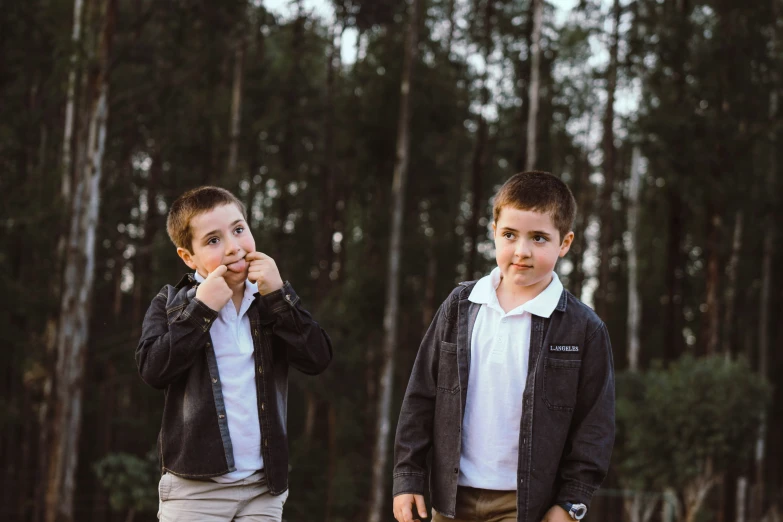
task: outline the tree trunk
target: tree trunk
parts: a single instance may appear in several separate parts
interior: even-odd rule
[[[740,251],[742,246],[743,214],[742,209],[736,213],[732,245],[731,256],[726,271],[725,311],[723,323],[724,327],[722,353],[727,359],[731,359],[733,354],[732,345],[734,314],[734,308],[736,297],[736,292],[737,274],[739,263]]]
[[[529,101],[527,124],[525,170],[534,170],[536,163],[536,154],[540,84],[541,38],[544,0],[532,0],[532,15],[533,21],[530,50],[530,82],[528,95]]]
[[[337,439],[337,429],[338,423],[337,418],[336,407],[333,401],[329,401],[328,406],[328,449],[329,453],[328,458],[328,466],[326,490],[325,522],[332,520],[331,515],[335,498],[334,486],[337,469],[338,456]]]
[[[446,40],[447,61],[448,59],[450,62],[456,23],[456,17],[457,11],[456,0],[448,0],[448,7],[447,16],[449,27]]]
[[[489,101],[489,90],[487,86],[487,81],[490,56],[493,48],[492,35],[492,21],[494,0],[487,0],[484,12],[484,32],[483,36],[484,64],[484,70],[482,74],[481,93],[481,104],[479,110],[476,140],[472,162],[471,189],[472,200],[470,221],[467,227],[467,234],[470,241],[470,245],[466,267],[467,279],[472,279],[476,276],[475,272],[479,238],[479,222],[483,213],[483,192],[482,188],[486,161],[485,153],[488,139],[488,126],[484,113]]]
[[[629,518],[629,522],[649,522],[653,515],[660,500],[660,494],[651,494],[643,492],[636,492],[630,497],[625,497],[623,502],[625,511]]]
[[[774,249],[777,230],[777,224],[775,218],[775,209],[777,205],[776,186],[776,177],[778,173],[778,121],[780,78],[779,68],[772,66],[771,71],[771,89],[769,97],[769,112],[768,159],[766,181],[764,189],[761,193],[766,195],[764,240],[762,257],[758,349],[758,372],[762,379],[768,379],[768,363],[770,328],[771,289],[773,274]],[[755,483],[753,488],[751,508],[751,520],[755,522],[760,519],[765,507],[765,490],[766,486],[765,473],[767,422],[767,412],[762,415],[757,436],[755,458]],[[775,64],[779,64],[779,35],[776,23],[772,23],[770,54]],[[778,20],[781,15],[779,1],[772,0],[773,20]]]
[[[62,150],[61,179],[61,195],[65,203],[70,202],[73,182],[72,159],[72,148],[74,124],[76,93],[77,76],[81,39],[83,0],[74,0],[74,16],[71,39],[72,50],[70,60],[65,118],[65,124]]]
[[[21,446],[18,450],[21,454],[20,463],[19,474],[17,478],[19,485],[17,490],[19,494],[16,500],[17,520],[28,520],[28,506],[30,502],[31,495],[35,490],[32,480],[33,476],[32,471],[36,468],[32,464],[36,461],[33,457],[31,449],[35,441],[35,418],[28,413],[33,411],[30,395],[30,390],[25,386],[23,400],[23,407],[22,411],[26,412],[23,423]],[[8,506],[13,511],[12,504]]]
[[[321,201],[322,205],[319,223],[321,231],[316,239],[315,249],[318,274],[316,290],[316,310],[321,306],[322,302],[329,292],[332,282],[330,277],[334,260],[333,238],[337,219],[337,159],[335,139],[336,135],[334,106],[335,92],[335,79],[340,69],[340,62],[341,40],[344,26],[340,26],[334,32],[331,39],[331,47],[327,62],[327,74],[325,108],[324,134],[325,162],[322,169]]]
[[[574,266],[574,274],[572,278],[569,274],[569,282],[573,289],[574,294],[577,298],[581,299],[584,282],[586,278],[584,263],[584,254],[588,247],[586,234],[594,204],[594,187],[589,178],[591,167],[587,152],[580,152],[575,166],[577,183],[574,193],[577,201],[577,214],[575,224],[575,239],[572,247]],[[588,125],[584,135],[588,139],[592,131],[592,115],[588,120]]]
[[[397,332],[399,309],[399,292],[400,264],[402,252],[402,226],[404,211],[404,199],[409,159],[411,104],[411,91],[414,65],[417,53],[419,19],[425,11],[422,5],[425,0],[412,0],[405,43],[404,58],[400,92],[400,103],[395,161],[392,188],[392,212],[389,253],[389,263],[386,287],[386,301],[384,313],[384,337],[378,398],[376,436],[372,465],[371,502],[368,516],[369,522],[380,522],[383,517],[384,501],[388,496],[384,478],[387,472],[389,437],[391,428],[390,415],[394,369],[394,353],[397,343]]]
[[[57,338],[58,317],[54,314],[50,314],[46,322],[44,366],[47,370],[43,385],[43,396],[37,412],[39,429],[38,444],[40,455],[38,461],[35,485],[32,522],[39,522],[44,516],[46,500],[46,477],[48,473],[48,456],[45,449],[49,446],[52,410],[51,406],[54,383],[54,367]],[[64,210],[63,217],[67,217],[65,210],[70,206],[72,197],[73,171],[73,150],[77,87],[79,72],[79,60],[82,35],[83,0],[74,0],[74,15],[71,38],[72,47],[69,68],[64,130],[60,170],[61,174],[60,193]],[[62,279],[62,268],[68,229],[62,226],[58,240],[52,282],[52,294],[56,300],[61,297]]]
[[[627,350],[629,370],[635,373],[639,368],[639,360],[640,344],[639,329],[641,317],[641,301],[638,286],[638,271],[637,248],[639,204],[640,180],[641,176],[640,167],[640,149],[636,145],[633,150],[628,202],[628,226],[629,238],[626,244],[628,271],[628,316],[627,320],[628,336],[628,346]]]
[[[108,95],[109,91],[108,72],[116,9],[116,0],[105,0],[102,9],[102,24],[97,66],[92,70],[90,82],[89,126],[85,168],[76,179],[71,206],[70,232],[65,253],[65,273],[60,310],[60,326],[57,336],[57,363],[55,375],[54,406],[55,413],[51,433],[46,499],[46,522],[72,522],[81,419],[83,385],[95,260],[95,239],[100,202],[100,188],[108,111]]]
[[[708,231],[706,235],[708,239],[707,254],[706,281],[705,298],[706,310],[704,315],[702,341],[705,355],[713,355],[717,352],[719,325],[718,294],[719,280],[719,243],[721,235],[722,223],[721,217],[714,208],[714,204],[708,204],[709,220]]]
[[[609,294],[610,266],[612,255],[611,250],[614,242],[613,231],[613,218],[612,199],[615,187],[616,154],[613,129],[614,119],[614,107],[617,79],[619,44],[619,29],[621,13],[621,8],[619,0],[614,0],[613,12],[614,16],[614,25],[610,50],[610,60],[607,72],[607,102],[603,125],[603,168],[604,178],[600,201],[600,251],[599,282],[595,297],[596,311],[598,315],[606,320]]]
[[[749,482],[746,476],[740,476],[737,481],[736,498],[736,513],[735,522],[746,522],[747,504],[747,498],[748,484]]]
[[[134,264],[133,304],[132,315],[132,325],[141,325],[146,303],[149,303],[157,289],[153,289],[152,278],[154,272],[152,264],[154,243],[154,239],[159,227],[159,219],[157,207],[157,201],[159,186],[163,173],[161,143],[156,143],[151,153],[151,163],[148,173],[146,187],[146,194],[147,208],[146,212],[141,212],[142,218],[142,228],[143,232],[137,252]]]
[[[424,288],[424,300],[422,308],[422,327],[425,331],[430,324],[434,316],[436,308],[435,294],[436,288],[436,281],[438,273],[438,267],[436,251],[436,241],[433,236],[428,242],[427,251],[427,267]]]
[[[776,128],[778,113],[779,96],[777,91],[779,79],[775,73],[769,104],[770,129],[769,136],[769,156],[765,190],[761,192],[767,195],[764,238],[762,257],[759,323],[758,358],[758,370],[760,378],[768,379],[768,356],[769,352],[771,291],[773,271],[774,248],[777,229],[774,212],[775,205],[773,198],[776,198],[777,152],[778,142]],[[753,487],[751,503],[751,520],[755,522],[760,520],[765,507],[765,495],[766,481],[765,474],[767,419],[766,411],[760,422],[756,441],[755,464],[755,483]],[[773,50],[777,50],[777,31],[773,35]]]
[[[229,155],[227,169],[227,179],[232,183],[238,182],[236,170],[237,169],[239,142],[241,133],[241,119],[244,73],[244,61],[247,41],[244,34],[238,39],[234,54],[234,64],[231,111],[230,138]]]
[[[303,433],[304,445],[308,449],[312,441],[314,430],[315,432],[315,425],[317,410],[317,400],[315,394],[309,389],[304,389],[305,409],[305,419]]]
[[[681,197],[676,188],[670,188],[668,192],[669,206],[667,252],[667,262],[666,285],[667,289],[666,312],[666,319],[664,331],[664,359],[667,363],[678,358],[681,352],[682,335],[681,328],[681,283],[683,274],[681,265],[683,261],[682,243],[683,217],[683,206]]]

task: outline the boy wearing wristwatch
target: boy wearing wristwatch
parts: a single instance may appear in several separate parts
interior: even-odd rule
[[[613,358],[607,329],[599,316],[563,288],[553,267],[568,251],[574,237],[575,199],[566,185],[554,175],[541,172],[525,172],[512,176],[494,197],[493,224],[497,266],[487,277],[459,285],[440,307],[421,344],[400,413],[395,444],[394,487],[394,517],[400,522],[411,522],[427,516],[423,496],[428,468],[434,521],[527,522],[568,522],[584,518],[592,497],[607,473],[615,435]]]

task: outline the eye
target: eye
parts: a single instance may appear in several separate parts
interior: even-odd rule
[[[515,237],[513,233],[509,232],[504,232],[502,236],[508,240],[513,240]]]
[[[548,241],[546,237],[539,235],[535,235],[533,238],[536,243],[545,243]]]
[[[207,240],[207,244],[210,245],[215,245],[220,240],[216,237],[212,237]]]
[[[243,226],[239,226],[234,230],[235,234],[240,234],[245,231]]]

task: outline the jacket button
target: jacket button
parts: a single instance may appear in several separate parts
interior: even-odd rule
[[[258,335],[257,329],[254,329],[253,331],[253,335],[257,337]]]
[[[220,414],[219,417],[220,419],[224,419],[225,417],[225,415],[224,414]]]
[[[268,439],[265,438],[264,441],[264,446],[267,447],[268,447]]]
[[[263,402],[261,405],[261,410],[264,411],[265,411],[265,405]]]
[[[286,300],[290,302],[291,300],[291,296],[290,294],[286,294],[285,297]]]
[[[259,373],[263,375],[263,370],[262,366],[259,365],[258,368]]]
[[[217,378],[213,378],[212,381],[213,383],[217,383],[218,381],[218,379]]]
[[[458,468],[454,468],[454,473],[457,474],[458,472]]]

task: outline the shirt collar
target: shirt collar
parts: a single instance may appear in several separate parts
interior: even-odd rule
[[[556,308],[560,300],[563,290],[563,286],[556,273],[552,271],[552,281],[539,295],[520,306],[510,311],[508,315],[525,311],[538,316],[549,318]],[[478,281],[471,292],[469,299],[473,303],[484,304],[496,308],[505,314],[499,304],[496,292],[501,280],[500,267],[495,267],[491,273]]]

